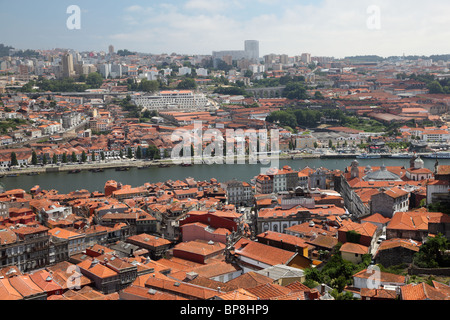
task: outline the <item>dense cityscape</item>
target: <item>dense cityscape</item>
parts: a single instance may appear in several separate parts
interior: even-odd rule
[[[19,49],[0,43],[0,300],[213,300],[217,301],[330,300],[450,300],[450,55],[381,57],[373,55],[338,58],[302,53],[294,56],[280,53],[260,55],[260,40],[243,40],[242,50],[213,51],[208,55],[139,53],[112,45],[102,51],[80,51],[73,49]],[[203,310],[195,309],[182,312],[195,314]]]

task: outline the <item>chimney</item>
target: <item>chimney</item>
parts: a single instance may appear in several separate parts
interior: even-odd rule
[[[326,292],[325,288],[325,284],[321,284],[321,292],[320,290],[321,295],[324,295]]]

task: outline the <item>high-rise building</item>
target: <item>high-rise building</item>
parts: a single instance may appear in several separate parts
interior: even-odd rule
[[[74,67],[73,58],[71,54],[67,53],[63,55],[62,60],[62,77],[64,78],[68,78],[74,76],[75,72],[74,71]]]
[[[311,62],[311,54],[309,53],[302,53],[301,58],[302,62],[307,63],[305,64],[310,64]]]
[[[254,61],[252,62],[257,62],[259,59],[259,41],[253,40],[246,40],[245,43],[245,51],[248,59]]]
[[[212,55],[213,57],[213,61],[218,59],[225,61],[223,57],[230,56],[233,61],[237,61],[243,59],[247,59],[253,62],[258,62],[259,58],[259,42],[255,40],[246,40],[244,44],[246,50],[237,50],[217,51],[213,51]]]
[[[110,55],[114,54],[115,53],[114,46],[112,45],[110,45],[108,51]]]

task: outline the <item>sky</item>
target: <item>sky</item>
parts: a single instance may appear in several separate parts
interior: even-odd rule
[[[210,54],[214,51],[227,50],[244,50],[244,40],[259,40],[261,56],[272,53],[293,56],[308,52],[315,56],[330,56],[338,58],[360,55],[375,55],[384,56],[450,54],[450,0],[318,0],[158,0],[69,0],[0,0],[0,43],[20,49],[43,49],[64,48],[82,51],[107,51],[111,43],[116,50],[123,49],[146,53]],[[67,8],[73,4],[80,8],[80,29],[69,29],[66,22],[72,18],[72,12],[67,13]]]

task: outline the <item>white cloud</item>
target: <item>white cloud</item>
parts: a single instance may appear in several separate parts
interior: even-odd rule
[[[266,0],[244,0],[238,5],[236,1],[214,0],[189,0],[180,8],[167,4],[146,8],[135,6],[127,7],[124,19],[130,26],[136,26],[133,31],[114,35],[110,38],[137,47],[142,44],[141,48],[133,49],[154,52],[170,52],[210,54],[214,50],[243,49],[243,41],[247,39],[256,39],[260,41],[261,54],[276,53],[285,53],[292,55],[310,52],[314,55],[326,55],[338,57],[349,55],[376,54],[384,56],[391,55],[448,53],[449,49],[446,42],[450,35],[450,23],[448,16],[450,9],[450,2],[446,0],[430,0],[426,2],[415,0],[344,0],[325,0],[318,4],[300,4],[296,1],[281,1],[265,5]],[[370,17],[366,9],[372,5],[379,6],[381,26],[380,30],[372,30],[367,27],[367,21]],[[236,4],[238,10],[233,9]]]

